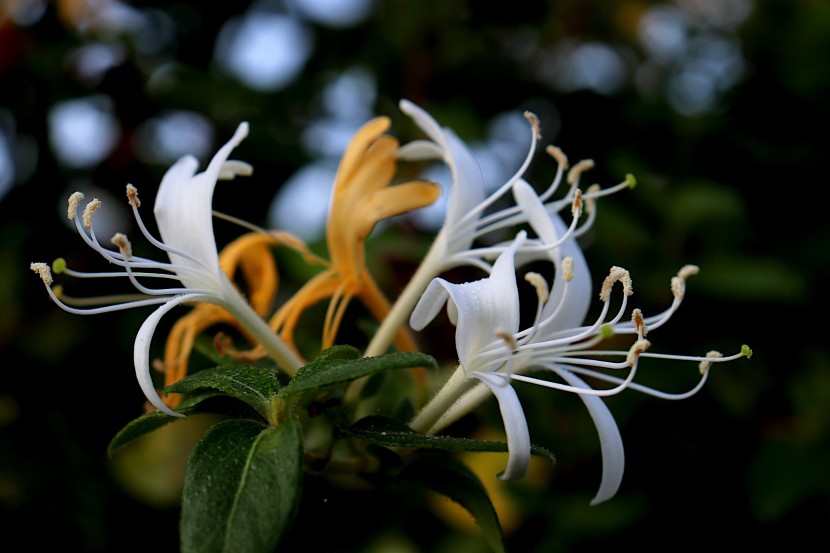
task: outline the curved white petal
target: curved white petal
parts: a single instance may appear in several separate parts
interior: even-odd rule
[[[531,454],[529,432],[523,409],[516,393],[506,377],[485,373],[470,373],[470,375],[482,381],[495,396],[498,402],[506,433],[509,454],[506,469],[497,476],[504,481],[519,479],[525,476],[529,468]]]
[[[162,180],[156,199],[154,212],[162,241],[170,247],[190,254],[196,261],[171,253],[170,258],[173,265],[197,268],[205,274],[205,279],[197,279],[191,271],[178,273],[186,287],[197,289],[217,289],[216,277],[220,271],[212,221],[212,197],[217,179],[227,175],[228,170],[238,173],[239,165],[226,165],[228,157],[234,148],[248,135],[248,124],[243,122],[239,126],[230,141],[220,148],[204,172],[195,174],[198,163],[192,156],[186,156],[175,163],[167,172]]]
[[[500,254],[494,265],[489,277],[476,281],[458,284],[454,284],[442,281],[443,286],[448,293],[457,315],[456,348],[463,367],[468,372],[477,370],[476,356],[497,338],[498,333],[502,332],[512,335],[518,332],[520,321],[520,306],[515,274],[514,258],[517,248],[524,242],[524,233],[520,233],[516,240]]]
[[[437,315],[447,300],[449,296],[447,289],[445,285],[449,283],[440,278],[436,278],[431,281],[419,300],[412,312],[410,316],[410,325],[414,330],[419,331],[426,327]]]
[[[134,347],[134,363],[137,380],[148,401],[162,412],[175,417],[185,417],[172,410],[162,401],[155,388],[150,371],[150,344],[156,328],[162,316],[181,303],[189,301],[204,301],[206,297],[196,294],[188,294],[175,297],[155,310],[142,324],[136,336]]]
[[[598,492],[590,504],[596,505],[613,497],[618,490],[622,480],[624,469],[624,450],[621,436],[617,425],[609,409],[601,398],[583,394],[579,394],[587,409],[598,431],[603,462],[603,470],[601,482]],[[552,369],[569,384],[576,387],[589,388],[588,384],[583,380],[569,371],[552,366]]]
[[[556,264],[557,272],[548,301],[542,313],[543,320],[555,310],[559,310],[556,318],[548,321],[544,326],[544,332],[550,332],[577,327],[582,324],[589,310],[591,299],[591,285],[589,267],[575,238],[570,238],[559,247],[548,252],[549,257]],[[556,243],[567,231],[567,227],[557,213],[547,211],[533,188],[525,180],[518,180],[513,187],[513,194],[517,204],[524,212],[533,230],[545,244]],[[564,257],[571,257],[573,261],[573,278],[568,285],[568,293],[563,297],[565,282],[558,271]],[[563,300],[565,305],[558,306]]]
[[[570,238],[560,248],[562,258],[570,256],[573,260],[573,276],[563,300],[565,285],[564,279],[558,273],[550,293],[550,298],[543,313],[543,318],[552,312],[560,302],[565,302],[556,318],[545,327],[547,332],[558,331],[578,327],[583,324],[590,308],[592,291],[591,277],[589,267],[580,247],[575,238]],[[557,214],[550,214],[550,220],[559,237],[567,231],[567,227]]]
[[[426,111],[406,100],[401,100],[400,105],[401,110],[412,118],[415,123],[443,150],[443,158],[451,171],[452,185],[448,199],[446,216],[444,226],[448,234],[447,243],[450,252],[457,252],[469,248],[474,238],[475,224],[480,214],[462,223],[462,219],[473,211],[485,200],[485,190],[483,176],[478,164],[469,148],[449,129],[441,127]],[[415,151],[422,154],[426,152],[420,145]]]

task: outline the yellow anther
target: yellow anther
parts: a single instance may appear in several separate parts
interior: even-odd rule
[[[563,259],[561,265],[562,276],[566,282],[571,282],[574,276],[573,265],[573,258],[569,256]]]
[[[601,190],[600,184],[594,184],[587,188],[586,193],[584,197],[585,205],[585,210],[589,213],[593,213],[596,204],[596,200],[594,196]]]
[[[632,311],[632,323],[636,330],[639,337],[641,338],[645,336],[647,332],[647,330],[643,316],[641,311],[638,307]]]
[[[680,279],[685,280],[689,277],[695,275],[699,273],[699,267],[695,265],[690,264],[683,267],[678,271],[677,275]]]
[[[138,192],[136,188],[131,184],[127,184],[126,188],[126,192],[129,204],[136,208],[140,207],[141,203],[138,197]]]
[[[647,340],[643,339],[638,339],[632,346],[629,351],[627,358],[627,363],[629,367],[633,367],[636,363],[640,355],[644,352],[650,347],[651,343]]]
[[[46,286],[51,286],[53,282],[51,271],[49,267],[46,263],[36,262],[30,263],[30,269],[39,275]]]
[[[712,364],[712,359],[717,359],[723,357],[721,353],[717,351],[711,351],[706,354],[707,359],[700,362],[699,367],[700,373],[703,375],[708,371]]]
[[[86,230],[90,230],[95,211],[103,204],[99,199],[94,199],[87,204],[84,210],[83,217],[83,225]]]
[[[582,191],[576,188],[572,206],[572,217],[576,218],[580,217],[582,212],[583,204]]]
[[[546,152],[555,159],[558,164],[566,171],[569,167],[569,162],[567,157],[561,149],[557,147],[549,144],[546,148]]]
[[[537,116],[533,113],[529,111],[525,111],[524,116],[529,122],[534,133],[534,135],[537,140],[541,140],[541,133],[539,120]]]
[[[51,268],[52,272],[59,274],[65,271],[67,267],[66,262],[64,258],[58,258],[53,261]]]
[[[509,348],[513,351],[519,348],[513,336],[513,335],[502,329],[497,329],[495,333],[496,336],[504,341]]]
[[[629,272],[625,269],[614,265],[610,270],[609,274],[605,279],[602,286],[600,294],[600,299],[604,302],[608,301],[612,289],[614,284],[619,281],[623,286],[623,291],[626,296],[631,296],[633,293],[633,286]]]
[[[574,165],[571,169],[568,174],[567,181],[570,184],[575,184],[580,178],[582,173],[594,167],[594,161],[589,159],[584,159],[586,160],[581,160]]]
[[[549,288],[544,278],[539,274],[535,272],[527,272],[524,277],[525,281],[531,284],[535,289],[540,303],[548,302],[549,297]]]
[[[74,220],[77,214],[77,209],[80,202],[84,198],[84,194],[77,191],[70,195],[68,201],[67,218],[70,220]]]
[[[122,233],[116,233],[111,239],[111,241],[115,246],[119,248],[120,253],[127,259],[132,258],[132,250],[131,245],[127,237]]]

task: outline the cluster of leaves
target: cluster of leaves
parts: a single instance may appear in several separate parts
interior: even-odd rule
[[[481,482],[471,470],[451,456],[453,452],[467,451],[490,452],[507,450],[504,442],[426,435],[415,432],[398,418],[370,415],[352,422],[348,408],[341,400],[345,388],[356,381],[392,370],[435,366],[435,360],[426,354],[397,352],[370,358],[361,357],[358,350],[349,346],[335,346],[322,352],[286,383],[284,375],[276,369],[250,365],[220,366],[200,371],[164,389],[168,393],[180,393],[186,398],[176,410],[183,415],[207,412],[221,414],[221,419],[207,430],[191,452],[185,474],[180,525],[181,551],[205,553],[231,551],[256,553],[273,551],[299,508],[304,471],[324,472],[327,465],[340,462],[333,441],[350,441],[348,461],[356,473],[376,485],[400,481],[418,484],[458,502],[473,515],[494,551],[503,551],[503,536],[495,510]],[[177,419],[159,412],[147,413],[130,422],[110,441],[109,454],[154,430]],[[305,421],[322,417],[333,430],[323,455],[308,446],[304,431]],[[552,453],[536,447],[533,452],[553,460]]]

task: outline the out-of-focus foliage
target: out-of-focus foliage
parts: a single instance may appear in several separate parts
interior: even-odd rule
[[[572,160],[591,156],[597,163],[591,178],[606,185],[634,172],[639,186],[600,205],[600,217],[584,243],[592,268],[622,265],[632,272],[637,303],[651,312],[670,302],[669,279],[685,262],[701,266],[672,327],[659,341],[666,350],[696,354],[751,344],[753,360],[715,368],[703,393],[688,401],[666,404],[627,394],[608,400],[626,439],[627,469],[620,495],[603,506],[587,507],[600,467],[595,431],[579,400],[524,387],[535,441],[552,449],[559,459],[548,484],[506,486],[524,518],[511,526],[507,548],[516,551],[581,551],[611,544],[658,550],[679,540],[688,545],[788,546],[817,536],[830,515],[830,350],[819,329],[827,302],[819,287],[830,278],[830,223],[817,194],[829,171],[830,4],[805,0],[541,1],[508,7],[467,1],[350,0],[350,11],[337,14],[328,2],[305,0],[216,3],[177,1],[0,0],[0,439],[0,544],[25,543],[32,551],[57,546],[92,551],[177,551],[177,494],[142,495],[121,484],[127,463],[107,459],[105,447],[118,429],[141,413],[143,400],[131,367],[132,340],[144,314],[128,312],[83,319],[58,311],[48,300],[28,263],[59,252],[81,268],[92,259],[62,220],[66,196],[75,189],[100,197],[116,212],[126,182],[137,185],[149,206],[164,169],[184,152],[204,158],[244,119],[253,130],[237,155],[255,166],[254,179],[218,186],[214,205],[256,223],[293,227],[313,239],[316,217],[325,210],[333,165],[351,133],[373,114],[390,115],[401,138],[416,136],[395,108],[400,97],[416,101],[475,144],[493,181],[510,174],[520,161],[526,132],[509,117],[529,108],[541,118],[543,141],[561,146]],[[484,538],[452,524],[422,489],[401,489],[398,497],[380,499],[361,487],[334,488],[310,476],[285,550],[390,551],[487,551]],[[369,243],[372,258],[410,268],[422,252],[400,252],[391,227]],[[273,198],[293,205],[308,226],[274,216]],[[553,176],[553,164],[540,153],[531,175],[541,184]],[[677,377],[653,362],[648,376],[671,383]],[[286,282],[297,276],[288,256],[279,266]],[[224,244],[237,230],[217,225],[217,239]],[[498,423],[492,404],[481,412],[483,423]],[[197,426],[182,429],[182,443],[192,444]],[[378,275],[390,291],[402,283]],[[469,430],[481,421],[464,419]]]

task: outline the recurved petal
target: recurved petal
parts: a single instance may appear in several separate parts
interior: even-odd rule
[[[575,238],[569,238],[559,247],[549,251],[548,256],[556,264],[557,274],[543,316],[550,314],[554,309],[558,309],[558,316],[544,325],[547,332],[577,327],[583,323],[589,309],[591,300],[591,285],[590,274],[587,263]],[[567,232],[567,227],[558,214],[547,211],[533,188],[525,180],[518,180],[513,187],[513,193],[517,204],[524,212],[530,225],[544,244],[554,244]],[[559,271],[562,259],[570,256],[573,260],[573,277],[568,286],[568,292],[564,299],[566,304],[558,307],[563,300],[565,282]]]
[[[498,477],[502,480],[515,480],[525,476],[529,468],[531,454],[529,432],[523,409],[516,393],[508,379],[503,376],[489,373],[474,372],[469,374],[482,381],[495,396],[498,402],[506,433],[509,456],[506,468]]]
[[[162,412],[175,417],[184,417],[172,410],[165,404],[156,391],[150,372],[150,347],[152,339],[161,317],[178,305],[185,302],[205,301],[205,296],[197,294],[185,294],[176,297],[161,306],[148,316],[142,324],[136,336],[134,347],[134,364],[137,380],[148,401]]]
[[[600,397],[591,395],[580,394],[579,396],[584,403],[597,429],[599,437],[603,462],[603,470],[601,482],[598,492],[590,504],[593,506],[612,498],[618,490],[622,480],[624,469],[624,450],[621,436],[617,425],[609,409]],[[566,369],[553,366],[552,368],[564,381],[573,386],[589,389],[589,385],[579,377]]]
[[[188,259],[174,253],[169,254],[173,265],[182,265],[201,269],[203,272],[206,268],[215,269],[218,275],[218,258],[212,224],[212,198],[217,179],[221,176],[228,157],[232,151],[248,135],[248,124],[243,122],[238,127],[230,141],[220,148],[204,172],[194,175],[198,162],[191,156],[186,156],[175,163],[163,178],[157,195],[154,210],[162,241],[170,247],[188,253],[194,259]],[[205,288],[206,282],[193,282],[191,275],[179,274],[185,285],[192,288]]]
[[[379,190],[370,195],[364,203],[359,206],[361,216],[357,217],[367,228],[362,228],[358,235],[359,240],[365,238],[377,222],[386,218],[402,214],[431,204],[440,196],[440,187],[436,184],[424,181],[413,181]]]
[[[447,301],[449,297],[448,287],[454,285],[440,278],[435,278],[429,284],[417,303],[410,316],[410,325],[414,330],[419,331],[426,327],[437,315]]]
[[[354,177],[354,173],[362,167],[364,155],[369,148],[390,126],[390,120],[385,117],[378,117],[369,121],[360,128],[352,139],[343,155],[338,169],[337,180],[337,186],[344,186]]]

